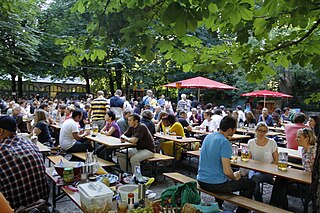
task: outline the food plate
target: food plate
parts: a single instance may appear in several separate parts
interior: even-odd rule
[[[110,184],[112,184],[118,181],[118,176],[114,175],[115,174],[107,173],[109,174],[99,175],[99,181],[101,181],[103,177],[107,177],[109,180]]]

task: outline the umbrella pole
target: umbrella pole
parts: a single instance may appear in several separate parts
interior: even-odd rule
[[[266,106],[266,96],[264,96],[264,109]]]
[[[198,88],[198,104],[200,101],[200,88]]]

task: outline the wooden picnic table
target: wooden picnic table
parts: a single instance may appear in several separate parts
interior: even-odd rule
[[[237,132],[245,134],[255,134],[256,132],[252,129],[246,127],[244,128],[237,128],[236,132]],[[286,135],[282,132],[278,132],[268,131],[270,132],[266,133],[266,136],[279,136]],[[268,127],[270,131],[270,129],[272,127]]]
[[[292,180],[303,183],[307,184],[311,184],[311,173],[297,169],[292,168],[288,168],[287,171],[285,171],[279,170],[277,165],[268,163],[263,163],[265,162],[250,159],[247,162],[241,161],[241,157],[238,157],[237,163],[231,162],[231,165],[252,170],[257,171],[268,174],[270,174],[288,179],[288,180]],[[196,157],[200,157],[200,150],[196,150],[198,151],[188,151],[187,154],[192,155]]]

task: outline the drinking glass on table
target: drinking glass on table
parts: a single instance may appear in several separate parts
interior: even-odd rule
[[[98,134],[99,128],[97,124],[93,124],[93,131],[92,135],[95,136]]]
[[[237,162],[238,154],[238,146],[236,145],[232,145],[232,151],[231,162],[236,163]]]
[[[90,131],[90,124],[86,124],[85,127],[85,131],[89,133]]]
[[[288,160],[288,153],[286,152],[279,152],[278,168],[279,170],[283,170],[283,171],[287,170]]]
[[[245,145],[242,146],[241,155],[241,160],[245,162],[247,162],[249,159],[249,151],[247,146]]]

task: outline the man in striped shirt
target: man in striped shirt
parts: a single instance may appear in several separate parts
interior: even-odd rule
[[[97,124],[99,128],[99,131],[104,127],[105,123],[105,117],[107,110],[108,112],[107,105],[108,105],[107,100],[108,99],[104,98],[104,92],[100,90],[100,91],[97,92],[97,96],[99,96],[91,102],[91,116],[93,124]]]

